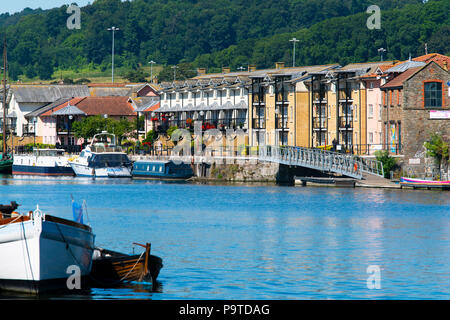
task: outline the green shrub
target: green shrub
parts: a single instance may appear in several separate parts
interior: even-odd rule
[[[390,156],[388,151],[386,150],[380,150],[375,152],[376,159],[382,163],[384,172],[384,177],[388,179],[390,178],[390,171],[394,171],[397,167],[397,164],[396,159]]]

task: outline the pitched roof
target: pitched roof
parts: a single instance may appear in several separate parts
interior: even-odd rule
[[[158,97],[151,96],[149,97],[145,96],[143,97],[137,97],[129,98],[129,100],[134,108],[134,110],[140,112],[144,112],[149,108],[157,104],[159,104],[160,98]]]
[[[131,95],[132,91],[133,90],[129,87],[120,86],[112,87],[94,86],[89,88],[90,96],[97,97],[117,96],[128,97]]]
[[[62,98],[69,98],[76,97],[85,96],[89,95],[89,91],[87,85],[11,85],[11,89],[14,95],[17,102],[22,103],[50,103]]]
[[[391,72],[391,73],[395,72],[397,73],[404,72],[412,68],[422,67],[426,65],[426,63],[424,62],[417,61],[411,60],[409,60],[394,66],[385,71],[386,72]]]
[[[71,100],[70,98],[62,98],[41,108],[38,109],[25,115],[26,118],[30,118],[37,117],[48,111],[49,111]]]
[[[157,103],[148,107],[144,110],[141,111],[143,112],[151,112],[156,110],[160,108],[160,102]]]
[[[445,64],[447,67],[447,69],[450,68],[450,57],[437,53],[433,53],[421,56],[420,56],[413,59],[414,61],[418,61],[427,63],[433,61],[437,63],[440,67],[445,69]]]
[[[57,103],[59,102],[55,102],[52,106],[51,108],[47,108],[47,110],[42,113],[39,114],[39,116],[52,116],[54,113],[55,112],[68,106],[69,105],[75,105],[80,101],[84,99],[84,97],[78,97],[76,98],[70,99],[62,103],[58,104]]]
[[[128,101],[129,97],[119,96],[107,96],[103,97],[87,97],[76,104],[77,107],[88,115],[101,115],[105,114],[113,116],[131,116],[135,113],[132,106]]]
[[[415,73],[423,68],[424,67],[414,67],[416,68],[411,68],[405,71],[382,86],[381,85],[380,89],[397,88],[403,86],[403,82],[405,81],[411,76]]]
[[[53,115],[85,115],[87,114],[75,106],[69,104],[65,107],[54,112]]]
[[[132,106],[128,101],[128,97],[117,96],[101,97],[96,97],[86,96],[88,97],[76,98],[72,99],[69,101],[58,106],[52,110],[46,112],[41,116],[47,116],[58,115],[59,112],[63,113],[71,110],[67,109],[66,111],[58,111],[69,106],[74,106],[85,114],[89,116],[96,115],[102,115],[106,114],[112,116],[134,116],[135,112]]]

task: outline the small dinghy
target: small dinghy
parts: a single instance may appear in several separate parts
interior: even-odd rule
[[[421,188],[435,188],[450,189],[450,181],[441,181],[425,180],[409,178],[405,177],[401,177],[400,179],[400,183],[401,187]]]
[[[151,246],[148,242],[146,245],[135,243],[133,244],[145,247],[145,251],[140,254],[134,255],[130,255],[102,248],[95,248],[93,257],[93,261],[91,275],[91,280],[98,285],[111,286],[126,281],[151,281],[154,289],[157,283],[156,281],[163,264],[161,258],[150,254]]]

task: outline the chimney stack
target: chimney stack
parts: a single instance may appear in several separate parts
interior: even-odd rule
[[[276,69],[283,69],[285,67],[285,63],[283,62],[277,62],[275,63]]]
[[[198,68],[197,71],[197,75],[200,76],[205,75],[206,73],[206,68]]]

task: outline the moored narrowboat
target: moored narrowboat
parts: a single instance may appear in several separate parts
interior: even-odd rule
[[[177,163],[173,161],[160,161],[144,160],[141,160],[134,162],[132,174],[134,178],[154,179],[169,180],[185,180],[191,178],[194,174],[193,170],[190,164],[184,163]]]

